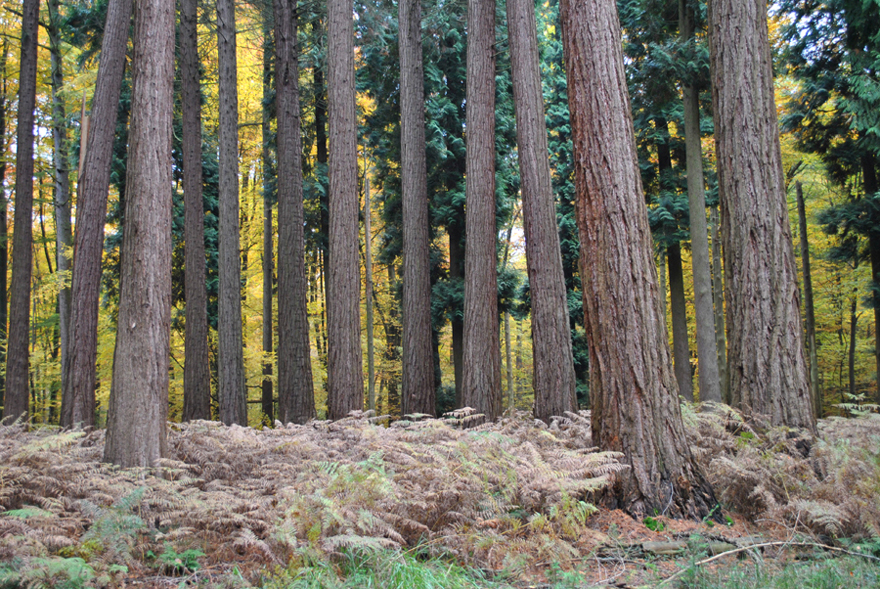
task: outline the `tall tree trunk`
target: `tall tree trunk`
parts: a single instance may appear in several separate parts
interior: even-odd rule
[[[693,401],[694,397],[690,359],[683,271],[681,248],[679,242],[667,247],[666,254],[670,291],[670,305],[672,318],[674,370],[680,393],[686,400]]]
[[[880,404],[880,295],[875,287],[872,291],[872,300],[874,311],[875,337],[875,360],[877,384],[876,401]],[[862,166],[865,197],[870,197],[878,192],[878,184],[875,165],[875,159],[872,154],[862,157]],[[880,283],[880,231],[874,229],[869,232],[869,245],[872,279],[875,285]]]
[[[77,190],[77,207],[71,299],[70,340],[75,343],[64,366],[61,425],[68,428],[76,424],[92,427],[95,423],[95,399],[98,315],[104,230],[111,161],[123,74],[125,70],[127,42],[129,37],[133,0],[109,0],[94,97],[92,103],[87,147]]]
[[[672,516],[704,517],[716,506],[713,492],[690,452],[681,418],[677,386],[671,368],[669,349],[659,305],[657,274],[651,253],[652,243],[635,151],[635,139],[625,81],[620,28],[614,3],[607,0],[561,0],[561,13],[574,149],[577,218],[581,243],[580,268],[590,355],[593,440],[603,449],[623,452],[631,469],[623,476],[620,503],[632,514],[660,513]]]
[[[691,370],[687,321],[687,307],[685,297],[684,280],[680,242],[674,242],[667,246],[665,254],[668,271],[671,319],[673,340],[673,363],[680,394],[690,401],[694,400]],[[673,177],[671,146],[668,121],[664,118],[660,118],[655,122],[658,130],[662,130],[662,140],[657,142],[659,182],[661,193],[672,193],[676,189]]]
[[[727,361],[723,279],[720,227],[719,211],[717,205],[710,208],[710,216],[712,239],[712,287],[714,310],[714,321],[718,368],[721,388],[722,401],[731,405],[730,384]]]
[[[171,299],[171,184],[171,135],[173,104],[174,34],[174,0],[138,0],[135,13],[132,108],[126,188],[125,228],[122,249],[122,269],[117,336],[104,459],[122,467],[150,467],[166,454],[166,426],[168,402]]]
[[[179,64],[181,84],[183,175],[185,216],[185,343],[183,420],[210,419],[210,368],[208,350],[208,326],[204,221],[201,119],[201,98],[197,41],[197,0],[180,0]]]
[[[665,325],[667,313],[667,274],[666,249],[661,247],[658,255],[659,261],[659,287],[660,299],[659,301],[662,321]]]
[[[217,19],[219,82],[219,225],[218,233],[219,261],[218,327],[219,353],[219,400],[220,420],[225,424],[247,425],[247,398],[244,373],[241,304],[241,271],[239,201],[238,113],[235,9],[234,0],[217,0]]]
[[[730,386],[734,404],[749,413],[763,415],[775,425],[816,429],[804,357],[797,279],[780,148],[767,21],[767,3],[763,0],[711,0],[709,4],[710,44],[716,147],[724,246],[729,352]]]
[[[547,136],[538,54],[535,8],[533,0],[507,0],[507,12],[520,174],[527,263],[532,306],[532,329],[535,405],[535,417],[547,421],[553,416],[576,409],[575,378],[565,283],[548,155]]]
[[[401,162],[403,237],[403,340],[402,397],[404,414],[412,413],[435,414],[435,398],[433,356],[431,346],[431,300],[428,203],[425,122],[424,78],[421,33],[421,0],[401,0],[399,4],[400,42]]]
[[[328,356],[328,395],[329,415],[331,419],[340,419],[353,410],[362,410],[364,403],[362,355],[360,343],[360,320],[359,221],[359,209],[357,185],[357,124],[355,102],[355,84],[353,12],[352,0],[328,0],[328,90],[330,155],[328,172],[329,178],[329,267],[327,283],[328,335],[329,352]]]
[[[282,422],[304,423],[316,416],[311,366],[307,304],[307,283],[305,270],[303,186],[302,181],[302,154],[298,79],[299,71],[297,40],[297,12],[295,0],[274,0],[276,60],[276,108],[277,126],[279,242],[278,247],[278,328],[279,336],[278,359],[279,411]]]
[[[263,103],[261,127],[262,137],[263,228],[263,290],[262,345],[264,356],[261,389],[261,409],[267,422],[271,424],[275,421],[272,377],[273,373],[273,316],[274,259],[274,234],[272,214],[273,207],[276,173],[271,151],[271,121],[273,117],[274,103],[273,73],[275,48],[273,34],[273,12],[271,6],[267,4],[263,9]]]
[[[372,260],[371,206],[369,168],[365,152],[364,164],[365,168],[364,179],[364,204],[365,264],[366,315],[368,362],[368,407],[371,411],[376,409],[375,370],[374,325],[373,277]]]
[[[463,365],[464,359],[463,335],[464,329],[463,317],[454,313],[450,320],[452,336],[452,357],[456,397],[456,407],[462,407],[462,382],[464,369]],[[464,261],[463,235],[460,225],[454,224],[448,227],[449,245],[449,271],[450,279],[456,282],[465,280],[463,271]]]
[[[71,292],[68,280],[71,265],[70,250],[72,246],[71,207],[71,195],[69,173],[67,127],[65,107],[61,93],[63,86],[63,76],[60,33],[58,26],[60,19],[58,0],[48,0],[49,16],[49,34],[53,114],[52,123],[54,149],[53,154],[55,178],[54,210],[56,233],[56,264],[60,284],[58,296],[59,333],[61,365],[64,366],[69,353],[69,323],[71,300]]]
[[[466,227],[467,245],[465,251],[465,294],[463,348],[462,404],[473,408],[493,421],[502,411],[500,360],[499,321],[497,302],[495,198],[495,0],[468,0],[467,83],[467,100]]]
[[[803,273],[803,293],[805,316],[805,332],[807,341],[809,358],[811,397],[812,395],[814,415],[818,418],[823,417],[823,402],[821,386],[819,378],[815,329],[815,319],[810,257],[804,196],[802,184],[799,180],[796,184],[796,193],[799,223],[800,243],[800,249]]]
[[[722,398],[715,331],[709,249],[700,127],[699,93],[693,85],[682,85],[684,109],[687,185],[689,209],[695,321],[699,379],[699,401],[721,402]],[[695,31],[695,17],[693,9],[686,0],[679,0],[679,22],[681,40],[686,43],[693,42]]]
[[[850,314],[850,335],[848,355],[848,389],[851,399],[855,397],[856,393],[855,378],[855,359],[857,335],[857,320],[858,322],[857,307],[858,301],[856,296],[851,297]]]
[[[7,319],[8,315],[7,296],[8,249],[7,214],[8,206],[5,188],[5,183],[7,167],[6,160],[9,141],[6,134],[7,128],[8,89],[7,84],[7,73],[8,41],[4,35],[0,49],[0,75],[2,75],[2,87],[0,95],[0,295],[0,341],[6,341],[7,333]],[[0,364],[6,365],[6,351],[5,346],[0,346]],[[0,400],[4,399],[5,379],[0,378]]]
[[[507,392],[508,401],[507,406],[509,410],[515,408],[515,397],[513,379],[513,360],[511,340],[510,312],[504,312],[504,319],[505,360]]]
[[[3,418],[28,417],[29,403],[29,335],[32,265],[32,244],[34,122],[35,110],[39,0],[24,0],[22,10],[21,55],[20,64],[17,137],[16,142],[16,172],[14,224],[9,322],[5,391]]]

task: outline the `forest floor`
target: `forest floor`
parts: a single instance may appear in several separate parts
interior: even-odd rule
[[[168,458],[154,469],[121,469],[101,463],[105,432],[0,426],[0,587],[264,587],[268,589],[375,587],[497,587],[563,589],[570,587],[792,587],[880,587],[880,415],[821,420],[817,438],[802,432],[749,424],[727,406],[683,406],[692,453],[703,466],[722,505],[724,523],[671,520],[660,514],[638,521],[619,511],[594,506],[624,468],[617,455],[592,449],[588,413],[568,414],[547,426],[519,413],[482,426],[466,410],[446,419],[399,420],[362,414],[340,421],[257,429],[203,422],[169,425]]]

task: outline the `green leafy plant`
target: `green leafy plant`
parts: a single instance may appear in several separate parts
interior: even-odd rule
[[[164,570],[167,574],[176,575],[181,575],[195,572],[201,567],[197,559],[207,556],[202,551],[195,549],[187,549],[179,554],[172,545],[166,542],[164,545],[164,550],[162,554],[158,556],[157,562]]]
[[[666,524],[663,520],[648,516],[643,519],[643,522],[648,529],[655,532],[661,532],[666,530]]]

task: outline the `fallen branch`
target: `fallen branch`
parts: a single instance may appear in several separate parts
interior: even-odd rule
[[[724,552],[697,562],[693,566],[681,570],[659,583],[656,587],[661,587],[681,576],[693,568],[710,563],[723,557],[747,551],[752,549],[776,546],[810,548],[820,548],[824,550],[860,557],[875,561],[880,562],[880,558],[875,557],[871,555],[851,551],[835,547],[817,543],[805,542],[798,542],[777,541],[751,545]]]

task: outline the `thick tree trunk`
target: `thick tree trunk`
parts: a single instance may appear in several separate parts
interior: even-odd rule
[[[328,395],[329,415],[331,419],[340,419],[353,410],[362,410],[364,405],[364,389],[360,330],[359,207],[357,188],[357,124],[355,102],[355,85],[353,11],[352,0],[328,0],[328,91],[330,152],[329,167],[329,265],[327,282],[328,338]]]
[[[12,261],[12,280],[10,295],[9,330],[7,344],[7,359],[3,418],[27,418],[29,410],[29,336],[31,301],[32,254],[33,238],[32,234],[34,147],[34,120],[35,112],[39,0],[24,0],[22,8],[22,21],[17,134],[16,143],[16,168],[14,227]]]
[[[279,239],[278,248],[278,330],[279,334],[278,363],[279,414],[282,423],[303,423],[316,417],[311,366],[307,304],[307,285],[305,269],[303,188],[302,181],[302,155],[298,78],[299,72],[297,52],[297,13],[295,0],[275,0],[276,92]]]
[[[797,278],[783,174],[768,35],[767,6],[765,0],[713,0],[709,3],[710,43],[716,147],[723,232],[727,297],[730,384],[733,403],[748,413],[766,416],[772,424],[816,429],[804,357]]]
[[[502,413],[499,328],[496,271],[495,175],[495,5],[494,0],[468,0],[467,84],[467,137],[466,194],[465,305],[464,312],[462,405],[472,407],[492,421]]]
[[[507,12],[520,174],[527,263],[532,306],[532,326],[535,408],[535,417],[547,421],[553,416],[576,409],[575,378],[565,283],[563,271],[554,195],[552,190],[542,89],[538,59],[537,28],[534,3],[530,0],[507,0]]]
[[[263,271],[262,346],[264,357],[261,388],[261,407],[265,420],[272,425],[275,419],[272,376],[273,372],[273,362],[270,358],[273,353],[274,342],[273,319],[274,257],[273,207],[276,173],[271,151],[271,121],[273,117],[274,103],[273,73],[275,48],[273,34],[273,15],[272,8],[268,3],[263,8],[263,103],[261,127],[262,139],[263,231],[263,252],[262,267]]]
[[[218,231],[219,261],[218,325],[219,355],[219,418],[225,424],[247,425],[247,398],[244,373],[241,304],[241,268],[239,202],[238,113],[235,8],[233,0],[217,0],[217,19],[219,82],[219,227]]]
[[[95,425],[95,402],[98,312],[101,281],[104,229],[112,153],[121,87],[126,60],[126,51],[130,28],[133,0],[109,0],[94,98],[92,102],[87,148],[78,182],[76,225],[71,295],[70,340],[75,343],[71,348],[68,360],[64,367],[61,422],[63,427],[71,427],[75,424],[90,426]]]
[[[117,336],[104,459],[122,467],[149,467],[165,456],[169,374],[171,292],[171,184],[171,135],[173,104],[174,34],[174,0],[137,0],[135,14],[132,109],[126,188],[125,229],[122,250],[122,269]]]
[[[435,414],[435,398],[433,356],[431,346],[431,300],[427,171],[425,139],[425,120],[424,79],[421,34],[421,13],[420,0],[400,0],[399,5],[400,40],[401,162],[403,237],[403,351],[402,398],[404,414],[412,413]]]
[[[731,404],[730,386],[727,359],[723,280],[719,211],[717,206],[713,206],[710,210],[710,216],[712,239],[712,286],[714,313],[715,336],[718,367],[722,399],[724,403]]]
[[[581,246],[580,265],[590,357],[593,440],[603,449],[623,452],[631,469],[622,476],[620,502],[630,514],[658,514],[704,518],[716,505],[713,492],[691,455],[681,418],[677,386],[672,372],[666,332],[660,310],[656,268],[651,254],[652,244],[636,156],[634,134],[624,72],[619,23],[614,2],[607,0],[562,0],[561,13],[574,147],[577,217]]]
[[[717,347],[715,337],[715,332],[708,234],[706,217],[705,184],[703,169],[700,127],[699,93],[695,86],[685,85],[681,88],[683,93],[687,183],[689,211],[693,283],[694,289],[694,307],[699,380],[699,400],[718,402],[722,400]],[[694,14],[693,9],[686,0],[679,0],[680,37],[683,42],[692,42],[695,33]]]
[[[670,306],[672,319],[674,371],[681,395],[689,401],[694,401],[690,360],[683,268],[680,244],[676,243],[667,248],[666,253],[670,292]]]
[[[69,352],[69,324],[71,300],[71,292],[68,280],[71,264],[70,251],[72,247],[71,202],[71,192],[69,175],[67,126],[64,102],[61,93],[63,86],[63,78],[61,44],[59,25],[60,17],[58,0],[50,0],[48,4],[49,12],[49,36],[51,67],[51,79],[53,112],[52,119],[54,172],[55,176],[54,213],[56,233],[56,265],[60,283],[58,297],[59,333],[61,366],[65,365]]]
[[[807,341],[809,360],[811,394],[813,401],[813,408],[816,418],[823,418],[823,403],[821,386],[819,378],[815,329],[815,319],[810,256],[804,196],[802,184],[799,180],[796,184],[796,193],[799,223],[800,245],[804,286],[803,293],[805,316],[805,333]]]
[[[179,63],[181,82],[183,177],[185,208],[185,348],[183,420],[210,419],[210,368],[208,350],[208,331],[205,242],[204,235],[204,208],[202,192],[202,174],[201,98],[197,41],[197,0],[180,0]]]

